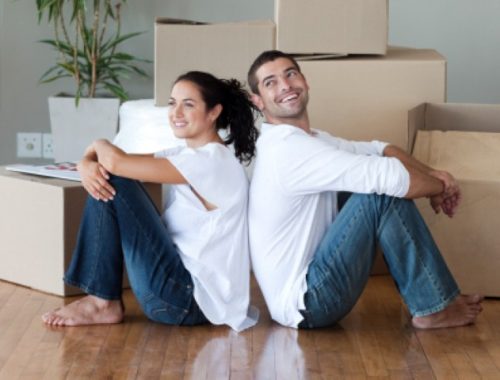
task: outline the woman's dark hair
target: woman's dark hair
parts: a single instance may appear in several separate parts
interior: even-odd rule
[[[222,110],[216,121],[216,129],[228,129],[228,134],[224,141],[226,145],[233,143],[236,157],[243,163],[249,163],[255,154],[255,143],[258,136],[258,131],[255,125],[255,116],[258,111],[252,102],[249,93],[244,89],[242,84],[237,79],[219,79],[209,73],[198,71],[190,71],[178,77],[174,83],[182,81],[188,81],[193,83],[199,88],[201,95],[209,110],[213,109],[217,104],[221,104]]]

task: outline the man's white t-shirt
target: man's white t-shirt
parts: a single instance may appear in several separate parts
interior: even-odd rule
[[[177,147],[160,152],[154,156],[167,158],[187,180],[188,184],[170,185],[162,218],[178,250],[183,263],[193,278],[195,299],[208,320],[214,324],[226,324],[238,331],[253,326],[258,320],[258,310],[250,306],[249,275],[250,268],[248,246],[248,226],[247,222],[248,182],[244,169],[230,148],[218,143],[210,143],[198,148]],[[208,211],[196,193],[216,209]]]
[[[249,218],[250,247],[253,270],[273,319],[286,326],[297,327],[303,318],[299,311],[304,308],[304,295],[307,290],[306,277],[308,266],[317,247],[336,215],[337,209],[336,191],[386,194],[399,197],[405,196],[409,188],[409,174],[400,161],[394,158],[382,157],[383,151],[387,144],[378,141],[366,142],[353,142],[334,137],[323,131],[313,130],[312,136],[299,128],[289,125],[273,125],[264,123],[257,144],[257,154],[250,189]]]

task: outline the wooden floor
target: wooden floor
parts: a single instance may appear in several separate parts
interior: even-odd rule
[[[142,315],[131,293],[126,292],[127,319],[121,325],[50,329],[44,326],[39,318],[42,313],[72,300],[52,296],[0,281],[0,379],[167,379],[336,379],[340,378],[363,379],[500,379],[500,300],[485,300],[485,309],[475,326],[433,331],[417,331],[410,326],[408,317],[389,276],[373,276],[355,309],[339,326],[311,331],[301,331],[280,327],[271,321],[257,288],[253,287],[254,302],[262,309],[261,322],[255,327],[238,335],[225,327],[171,327],[150,322]]]

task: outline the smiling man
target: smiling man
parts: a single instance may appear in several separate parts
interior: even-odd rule
[[[379,141],[355,142],[337,138],[310,126],[307,109],[309,88],[297,62],[289,55],[275,50],[262,53],[253,63],[247,75],[254,103],[266,117],[257,144],[257,153],[250,193],[249,218],[251,253],[253,269],[273,319],[286,326],[305,328],[323,327],[338,322],[352,309],[366,285],[373,263],[377,244],[381,244],[388,267],[411,314],[413,326],[424,329],[459,326],[473,323],[482,309],[480,295],[462,296],[455,282],[413,202],[413,198],[428,197],[434,210],[452,217],[460,200],[460,189],[450,173],[434,170],[417,161],[397,147]],[[337,191],[354,192],[339,213],[337,206]]]

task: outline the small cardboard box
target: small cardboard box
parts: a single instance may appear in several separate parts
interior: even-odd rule
[[[232,78],[245,82],[248,70],[252,62],[262,51],[273,49],[275,45],[275,26],[273,21],[259,21],[212,24],[199,23],[191,21],[158,18],[155,24],[155,103],[158,107],[167,105],[172,84],[179,75],[191,70],[206,71],[218,77],[227,79]]]
[[[298,60],[310,88],[309,116],[312,127],[325,130],[336,136],[352,140],[370,140],[374,139],[391,143],[406,149],[408,141],[408,110],[424,102],[444,102],[446,98],[446,59],[434,50],[401,48],[390,47],[386,56],[364,56],[340,58],[325,60]]]
[[[87,196],[86,192],[79,182],[69,181],[10,172],[0,166],[0,236],[1,252],[0,279],[15,283],[50,293],[63,296],[81,293],[79,289],[67,286],[63,283],[63,276],[70,262],[73,249],[75,245],[81,217]],[[147,189],[156,205],[161,205],[161,186],[148,184]]]
[[[277,26],[277,49],[292,53],[309,54],[318,53],[363,54],[386,54],[388,35],[388,0],[275,0],[275,19]]]
[[[469,294],[476,293],[496,297],[500,297],[500,236],[498,232],[500,221],[500,105],[450,104],[423,104],[409,111],[409,137],[413,153],[416,158],[434,168],[448,171],[453,174],[460,184],[462,192],[462,202],[453,218],[449,218],[442,214],[435,214],[431,208],[427,199],[420,199],[416,202],[434,238],[463,293]]]

